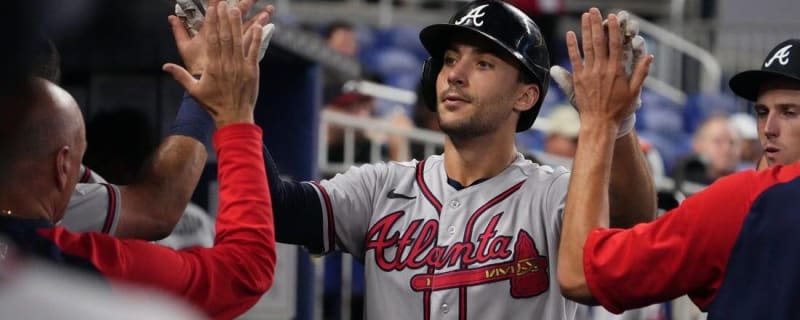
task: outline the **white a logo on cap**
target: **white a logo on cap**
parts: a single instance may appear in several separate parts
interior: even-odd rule
[[[780,49],[765,63],[764,67],[770,67],[773,62],[777,59],[778,59],[779,64],[784,65],[788,64],[789,60],[789,56],[791,52],[789,50],[793,46],[790,44],[785,46]]]
[[[490,4],[485,4],[472,9],[466,15],[461,17],[462,18],[455,22],[456,25],[461,25],[466,23],[471,20],[473,21],[473,25],[478,26],[483,26],[483,21],[479,19],[484,17],[485,13],[482,11]]]

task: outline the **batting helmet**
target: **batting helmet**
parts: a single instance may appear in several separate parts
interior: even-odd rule
[[[521,113],[517,125],[516,132],[524,131],[530,128],[538,114],[549,85],[549,70],[550,66],[549,55],[545,42],[538,26],[526,14],[515,7],[502,1],[478,0],[470,3],[453,15],[447,24],[437,24],[426,27],[420,33],[420,40],[431,56],[425,62],[421,83],[422,97],[427,106],[435,112],[437,108],[437,98],[436,79],[443,65],[444,52],[448,49],[454,37],[460,34],[469,34],[483,38],[496,45],[499,52],[506,52],[521,64],[521,72],[533,79],[540,89],[540,94],[533,108]]]

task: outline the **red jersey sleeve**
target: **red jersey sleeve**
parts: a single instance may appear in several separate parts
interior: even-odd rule
[[[651,223],[640,224],[630,229],[598,229],[591,232],[584,246],[584,271],[589,288],[594,297],[608,310],[615,313],[672,299],[687,293],[701,309],[710,302],[721,285],[727,263],[744,220],[749,210],[753,195],[757,193],[754,171],[748,171],[724,178],[685,200],[681,205]]]
[[[75,234],[59,227],[39,231],[44,236],[50,238],[67,254],[88,259],[107,278],[161,289],[183,297],[215,319],[231,319],[249,310],[272,285],[276,259],[272,206],[263,161],[261,131],[256,125],[236,124],[218,129],[213,138],[218,160],[218,177],[220,185],[220,201],[216,227],[217,231],[214,248],[200,248],[178,251],[140,240],[122,240],[98,233]]]

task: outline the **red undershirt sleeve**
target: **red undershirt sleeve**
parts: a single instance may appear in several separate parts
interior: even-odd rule
[[[600,304],[610,311],[616,313],[672,299],[687,293],[701,308],[710,303],[722,283],[726,266],[744,219],[748,212],[755,187],[753,171],[749,171],[721,179],[701,192],[690,197],[677,208],[650,223],[640,224],[630,229],[598,229],[591,232],[584,247],[584,270],[590,291]]]
[[[220,195],[219,213],[217,219],[215,244],[214,248],[200,248],[178,251],[140,240],[122,240],[98,233],[75,234],[59,227],[41,230],[42,235],[53,239],[65,253],[90,260],[103,275],[110,279],[161,289],[183,297],[215,319],[231,319],[249,310],[272,285],[276,260],[275,237],[271,201],[263,162],[261,130],[257,126],[249,124],[234,124],[217,130],[213,138],[217,154]]]

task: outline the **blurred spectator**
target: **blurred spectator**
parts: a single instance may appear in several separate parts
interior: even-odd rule
[[[578,113],[572,106],[566,105],[562,105],[555,108],[547,117],[542,129],[546,134],[544,149],[545,152],[553,155],[570,158],[574,158],[575,153],[577,149],[577,138],[580,128],[580,121]]]
[[[737,113],[730,116],[730,121],[732,125],[742,139],[741,150],[741,160],[740,169],[749,168],[754,168],[762,156],[762,148],[758,136],[756,119],[754,117],[746,113]]]
[[[727,117],[721,116],[714,116],[703,122],[693,138],[692,148],[694,153],[683,160],[676,166],[675,173],[676,187],[679,187],[682,182],[687,181],[703,184],[709,184],[719,178],[734,172],[739,164],[741,151],[740,147],[741,139],[739,135],[730,123]]]
[[[340,20],[336,20],[327,25],[323,31],[323,36],[328,46],[332,49],[346,56],[353,58],[357,57],[359,49],[357,35],[353,25],[346,21]]]
[[[371,118],[375,109],[375,98],[355,92],[348,92],[339,94],[331,93],[327,93],[332,97],[325,107],[328,110],[357,117],[367,118]],[[327,137],[328,151],[328,162],[343,163],[345,156],[345,128],[334,125],[329,125]],[[355,130],[354,153],[355,151],[354,160],[357,163],[370,163],[370,140],[363,130]],[[331,88],[325,90],[336,90]]]
[[[358,61],[359,51],[358,36],[353,24],[343,20],[336,20],[326,25],[322,32],[322,35],[328,47],[345,56]],[[348,76],[340,74],[336,71],[326,67],[324,71],[323,96],[323,104],[327,105],[331,104],[331,100],[338,97],[343,94],[342,88],[345,82],[352,79]]]

